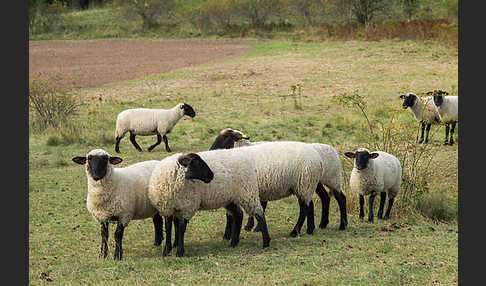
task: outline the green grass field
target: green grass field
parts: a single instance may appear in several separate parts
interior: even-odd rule
[[[176,70],[170,73],[78,91],[84,102],[74,120],[75,131],[49,130],[39,133],[31,127],[29,142],[29,276],[31,285],[169,285],[192,284],[215,285],[449,285],[457,283],[458,268],[457,181],[457,146],[443,146],[444,126],[432,126],[429,147],[435,155],[430,163],[425,192],[409,200],[399,196],[388,221],[377,220],[372,224],[358,220],[358,199],[346,183],[344,189],[348,202],[348,230],[338,231],[339,215],[336,200],[331,199],[330,222],[326,229],[316,229],[313,235],[303,234],[295,239],[288,236],[298,216],[298,204],[295,196],[269,203],[266,214],[271,240],[269,249],[262,251],[260,233],[242,231],[241,243],[234,249],[222,238],[225,220],[224,209],[199,212],[189,223],[185,238],[185,258],[176,258],[174,250],[171,256],[162,259],[162,248],[154,246],[152,220],[132,221],[126,229],[123,241],[124,261],[113,262],[114,240],[114,225],[110,225],[109,257],[105,260],[98,258],[100,243],[99,226],[86,209],[87,186],[84,168],[70,161],[72,157],[85,155],[91,149],[102,148],[114,155],[114,131],[116,115],[124,109],[138,107],[169,108],[180,102],[187,102],[195,108],[197,115],[180,121],[168,137],[173,153],[208,150],[220,129],[230,127],[241,130],[250,136],[252,141],[269,140],[293,140],[333,144],[340,154],[366,144],[367,132],[366,122],[356,109],[344,107],[332,99],[334,94],[356,92],[367,97],[367,113],[372,119],[385,120],[395,113],[397,122],[409,125],[408,131],[415,135],[419,126],[410,111],[401,109],[400,93],[444,89],[457,96],[458,68],[457,49],[412,41],[295,43],[269,41],[257,45],[242,57]],[[161,159],[169,155],[160,144],[153,152],[138,153],[125,137],[120,143],[122,166],[145,160]],[[291,85],[302,85],[300,105],[291,96]],[[143,150],[155,142],[156,137],[136,137]],[[352,166],[348,159],[342,156],[343,171],[347,180]],[[320,200],[315,195],[316,221],[320,220],[321,213]],[[418,206],[406,205],[416,201]]]

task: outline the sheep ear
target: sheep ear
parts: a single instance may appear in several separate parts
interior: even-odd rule
[[[72,161],[78,164],[83,165],[86,163],[86,157],[82,156],[84,157],[76,156],[78,157],[74,157],[73,156]]]
[[[116,165],[122,162],[123,160],[122,158],[118,157],[110,157],[110,159],[109,160],[112,165]]]
[[[371,159],[374,159],[378,157],[380,155],[377,153],[371,153],[370,156]]]
[[[178,158],[179,165],[180,164],[185,167],[187,167],[190,163],[192,159],[192,158],[183,155]]]
[[[400,95],[399,97],[400,99],[404,99],[405,97],[405,95]]]
[[[351,152],[345,152],[345,154],[344,155],[350,158],[355,158],[355,153]]]
[[[184,105],[183,103],[180,107],[180,109],[184,109]]]
[[[430,95],[434,93],[434,91],[430,91],[425,94]]]

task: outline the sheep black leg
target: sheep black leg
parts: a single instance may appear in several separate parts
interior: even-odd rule
[[[131,142],[136,149],[140,152],[142,152],[142,148],[138,145],[135,139],[135,134],[131,133],[130,132],[130,137],[129,137]]]
[[[153,216],[154,233],[155,237],[154,240],[154,245],[158,246],[161,245],[163,238],[163,220],[161,216],[157,213]]]
[[[421,124],[421,136],[419,141],[418,142],[419,144],[423,143],[424,139],[424,136],[425,124],[423,121]]]
[[[383,217],[383,212],[384,206],[386,199],[386,192],[381,192],[380,195],[380,202],[378,211],[378,215],[377,215],[379,219],[382,219]]]
[[[263,209],[263,212],[265,212],[267,205],[268,202],[266,201],[262,201],[260,202]],[[260,232],[261,230],[261,226],[258,222],[254,230],[254,232]]]
[[[254,218],[253,216],[249,216],[247,222],[247,223],[244,228],[247,231],[251,231],[254,225]]]
[[[374,200],[376,196],[376,194],[371,194],[369,198],[369,209],[368,218],[368,222],[373,223],[374,220],[373,207]]]
[[[426,128],[425,132],[426,131],[425,139],[425,143],[428,143],[429,133],[431,126],[430,122],[429,124],[427,124]]]
[[[444,144],[442,145],[447,145],[449,144],[448,140],[449,132],[449,123],[445,123],[445,137]]]
[[[234,221],[233,216],[227,213],[226,216],[226,224],[225,231],[223,236],[223,240],[230,240],[232,235],[232,229],[233,219]]]
[[[390,213],[394,200],[394,198],[390,197],[388,203],[387,209],[384,217],[385,220],[389,219]]]
[[[321,220],[319,226],[319,228],[323,229],[326,228],[329,222],[329,212],[330,198],[327,192],[324,187],[321,183],[318,183],[316,190],[316,192],[320,198],[322,207],[321,213],[322,211]]]
[[[178,240],[177,245],[177,249],[176,256],[178,257],[182,257],[184,253],[184,236],[188,221],[184,218],[180,218],[182,219],[178,219],[178,224],[177,229],[179,234],[178,234],[177,238]]]
[[[163,134],[164,145],[165,143],[165,148],[167,152],[172,152],[168,144],[168,139],[165,134],[164,136]]]
[[[450,139],[449,144],[451,147],[454,143],[454,141],[453,136],[456,124],[455,120],[453,123],[452,121],[452,124],[450,134]]]
[[[148,149],[149,153],[151,151],[162,142],[162,136],[159,134],[157,134],[157,142],[149,147]]]
[[[175,234],[173,246],[173,248],[177,248],[179,240],[178,239],[179,235],[179,231],[178,227],[179,223],[179,219],[177,217],[173,217],[174,230]]]
[[[114,259],[117,260],[122,260],[122,256],[123,252],[122,247],[122,241],[124,230],[125,227],[122,224],[118,223],[117,226],[115,233],[115,248]]]
[[[359,214],[359,218],[362,219],[364,218],[364,197],[363,195],[359,195],[359,203],[360,207]]]
[[[307,226],[306,233],[308,234],[312,234],[315,228],[314,215],[314,205],[312,199],[307,207]]]
[[[108,249],[108,239],[109,227],[108,229],[109,223],[107,222],[102,222],[100,223],[101,227],[101,237],[102,239],[101,244],[101,248],[99,257],[101,258],[105,258],[107,257]]]
[[[263,249],[268,248],[269,246],[270,240],[271,240],[269,236],[268,230],[264,213],[263,214],[262,216],[261,216],[257,214],[255,217],[262,228],[261,232],[262,234],[263,245]]]
[[[233,218],[231,226],[231,247],[236,247],[239,243],[242,224],[243,218],[243,214],[240,208],[236,205],[234,203],[230,203],[226,208],[229,212],[231,212]]]
[[[173,220],[173,216],[168,216],[170,217],[165,217],[165,223],[166,241],[165,246],[163,250],[162,255],[164,257],[168,255],[171,251],[172,250],[171,239],[171,233]]]
[[[346,197],[342,192],[334,191],[334,196],[336,199],[337,200],[340,211],[340,223],[339,230],[345,230],[348,224],[347,217]]]
[[[299,234],[300,234],[301,229],[306,217],[307,211],[307,207],[303,201],[299,198],[298,200],[300,209],[299,214],[299,216],[296,224],[294,227],[294,228],[290,234],[291,237],[295,237]]]
[[[115,140],[116,138],[115,149],[116,153],[120,153],[119,146],[119,144],[122,138],[120,137],[116,137]]]

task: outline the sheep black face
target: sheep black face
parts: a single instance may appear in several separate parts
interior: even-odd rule
[[[417,98],[417,96],[411,93],[409,93],[405,95],[400,95],[400,98],[404,100],[402,105],[403,109],[407,109],[408,107],[412,107],[414,105]]]
[[[251,139],[240,131],[231,129],[232,128],[225,128],[219,132],[217,137],[215,141],[211,147],[210,150],[221,149],[230,149],[234,147],[234,143],[241,140],[247,140]]]
[[[194,153],[188,153],[190,154],[181,155],[178,159],[178,163],[187,168],[185,174],[185,179],[197,179],[202,181],[208,183],[212,181],[214,177],[214,175],[212,171],[206,163],[202,159],[200,156]]]
[[[366,168],[370,159],[374,159],[378,157],[379,153],[370,153],[366,151],[358,151],[354,153],[352,152],[346,152],[345,155],[350,158],[354,158],[355,167],[359,170],[362,170]]]
[[[109,162],[114,165],[121,163],[122,159],[118,157],[113,157],[106,155],[89,155],[86,157],[76,157],[72,158],[72,161],[78,164],[84,165],[87,161],[87,165],[86,167],[91,177],[96,181],[101,180],[106,175],[108,163]]]
[[[181,106],[181,110],[182,108],[184,112],[184,115],[186,115],[192,118],[194,118],[196,114],[194,110],[189,104],[185,103]]]
[[[443,96],[438,94],[437,94],[433,96],[434,104],[437,106],[441,106],[443,102]]]

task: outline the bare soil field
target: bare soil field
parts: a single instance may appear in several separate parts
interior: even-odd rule
[[[174,69],[202,64],[238,55],[247,51],[256,41],[209,41],[187,40],[90,40],[88,41],[46,41],[29,43],[29,76],[53,74],[61,75],[70,80],[62,81],[66,88],[84,88],[97,87],[105,84],[144,77],[151,74],[165,73]]]

